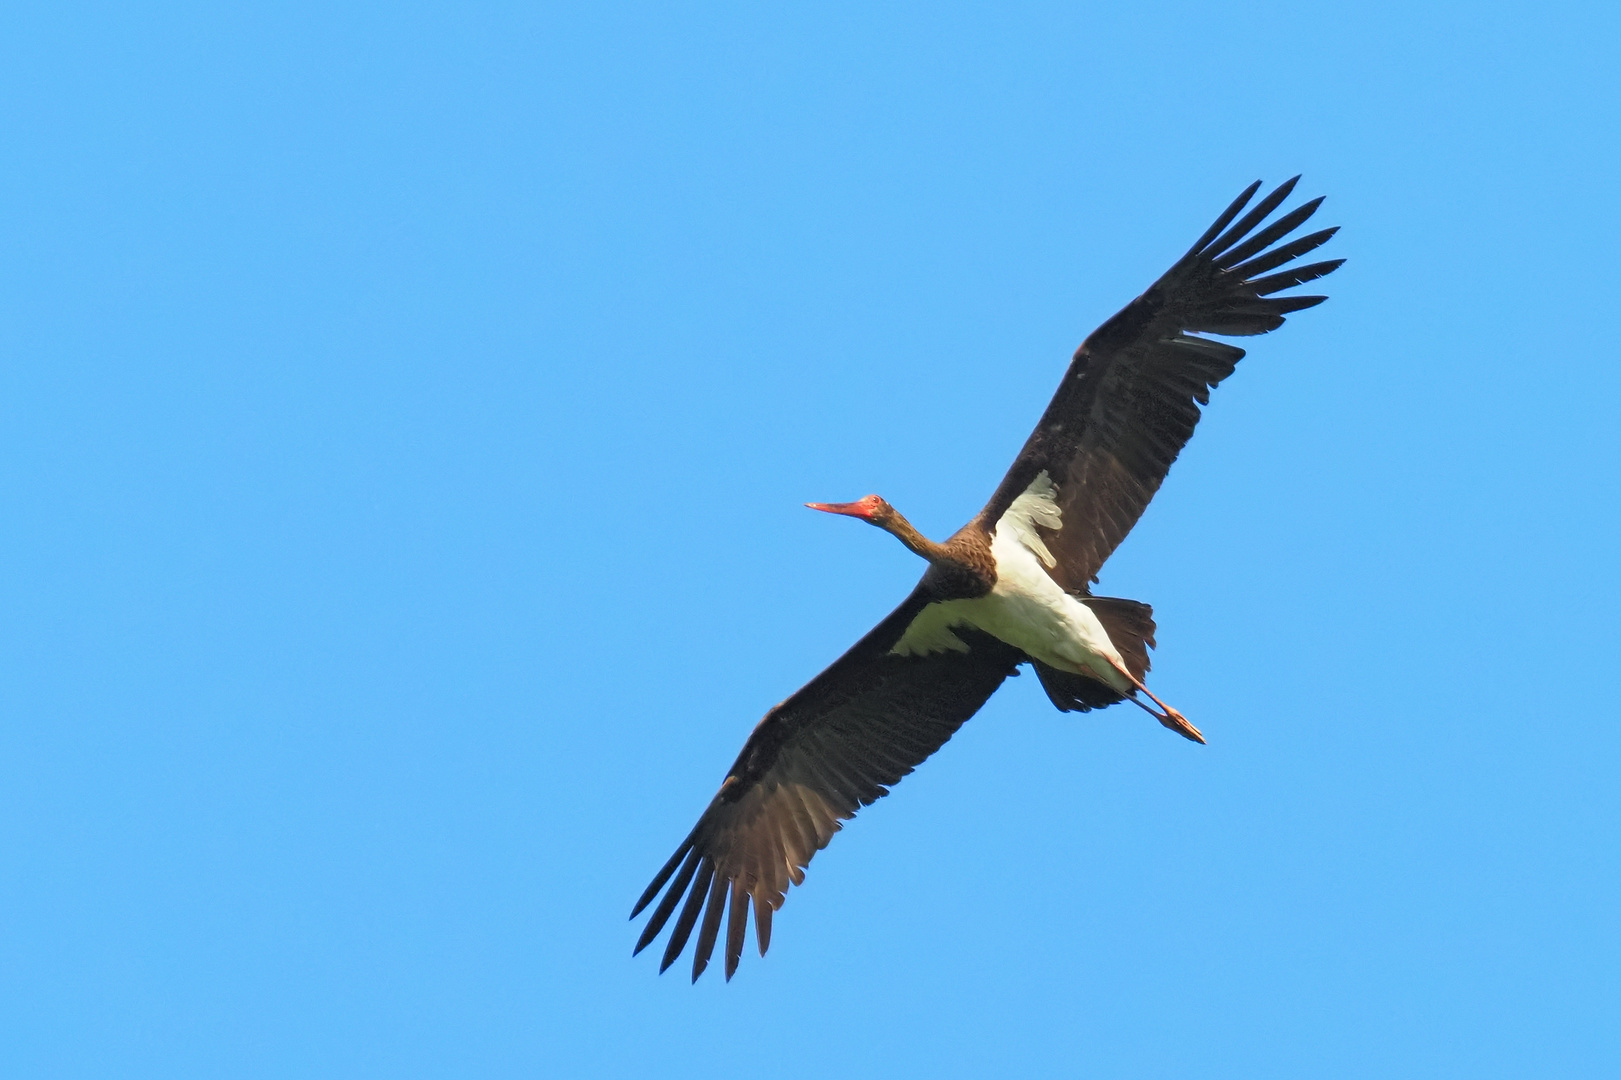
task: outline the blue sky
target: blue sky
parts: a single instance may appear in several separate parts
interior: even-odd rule
[[[1138,5],[541,5],[8,6],[0,39],[0,1072],[13,1077],[934,1076],[1277,1077],[1615,1075],[1620,727],[1614,714],[1617,506],[1618,15],[1602,4]],[[1164,270],[1246,183],[1300,173],[1340,234],[1330,302],[1253,344],[1142,523],[1104,572],[1102,591],[1154,603],[1160,627],[1153,686],[1210,736],[1197,748],[1131,711],[1059,716],[1030,677],[1013,681],[936,757],[835,839],[776,920],[772,954],[694,986],[631,952],[630,903],[694,820],[759,715],[830,661],[911,588],[917,561],[887,537],[799,506],[880,492],[938,538],[980,507],[1045,404],[1075,344]]]

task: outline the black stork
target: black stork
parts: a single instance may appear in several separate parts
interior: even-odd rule
[[[1029,663],[1059,711],[1088,711],[1130,700],[1188,739],[1205,742],[1197,729],[1144,686],[1155,629],[1150,605],[1089,593],[1102,566],[1140,517],[1196,426],[1211,389],[1232,373],[1245,350],[1201,335],[1248,336],[1274,331],[1290,313],[1320,304],[1327,297],[1273,295],[1332,273],[1343,259],[1283,268],[1329,240],[1334,227],[1280,243],[1311,217],[1323,199],[1314,199],[1260,227],[1294,190],[1295,176],[1245,211],[1261,182],[1248,187],[1165,275],[1082,342],[1047,410],[987,505],[943,544],[930,541],[876,494],[848,504],[806,504],[815,509],[858,518],[889,532],[929,564],[911,594],[847,653],[761,719],[696,825],[637,901],[632,919],[664,891],[634,949],[638,953],[655,939],[681,904],[659,970],[669,968],[698,928],[692,980],[707,968],[725,915],[725,974],[729,981],[741,957],[750,904],[762,956],[789,884],[801,885],[808,862],[858,810],[874,801],[945,743],[1019,665]]]

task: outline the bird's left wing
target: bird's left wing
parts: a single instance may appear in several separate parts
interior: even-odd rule
[[[1290,234],[1312,216],[1322,199],[1314,199],[1266,224],[1262,223],[1292,192],[1298,176],[1280,186],[1239,217],[1260,186],[1258,182],[1244,191],[1176,264],[1138,298],[1088,336],[1077,351],[1053,399],[993,497],[973,523],[988,534],[1017,497],[1030,490],[1051,501],[1052,516],[1036,523],[1048,550],[1050,573],[1068,591],[1086,591],[1106,560],[1138,520],[1195,428],[1214,387],[1231,374],[1245,350],[1203,335],[1261,335],[1282,326],[1287,315],[1322,303],[1324,296],[1277,296],[1281,291],[1325,277],[1343,263],[1338,259],[1298,266],[1296,261],[1335,235],[1334,227],[1291,239]]]
[[[728,904],[725,973],[730,980],[740,958],[751,901],[760,953],[768,948],[772,913],[782,905],[789,884],[801,884],[807,863],[860,808],[873,802],[941,746],[979,708],[1025,657],[1019,650],[967,628],[956,631],[967,650],[950,649],[925,656],[899,655],[890,651],[931,597],[921,587],[845,654],[793,696],[771,709],[757,726],[696,826],[636,902],[633,918],[663,893],[635,947],[638,953],[654,939],[681,905],[661,962],[661,973],[679,957],[695,927],[699,929],[691,974],[695,981],[709,963]]]

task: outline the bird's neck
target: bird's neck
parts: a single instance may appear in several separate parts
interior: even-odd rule
[[[932,563],[949,565],[955,562],[948,553],[945,546],[934,542],[921,534],[910,522],[897,512],[893,512],[889,519],[880,526],[893,535],[912,552]]]
[[[897,513],[880,526],[894,535],[910,550],[926,560],[931,566],[924,579],[934,593],[944,599],[980,597],[991,591],[997,579],[996,565],[988,546],[973,543],[971,538],[955,537],[945,543],[936,543],[923,536]]]

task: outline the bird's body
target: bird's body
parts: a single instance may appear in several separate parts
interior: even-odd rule
[[[994,581],[983,595],[938,600],[928,605],[914,618],[891,651],[900,656],[921,656],[944,650],[967,651],[967,646],[951,629],[965,624],[983,631],[1057,670],[1097,678],[1124,694],[1134,689],[1118,669],[1125,664],[1093,610],[1058,586],[1047,570],[1055,562],[1035,526],[1061,528],[1061,513],[1055,503],[1051,481],[1044,472],[997,520],[986,544],[994,569]]]
[[[693,830],[638,900],[632,917],[664,893],[637,943],[638,952],[658,935],[683,899],[660,970],[674,962],[697,927],[693,979],[705,969],[726,918],[726,976],[735,972],[751,907],[761,954],[769,943],[772,917],[814,853],[848,820],[941,746],[1021,664],[1029,663],[1059,711],[1086,711],[1129,700],[1187,739],[1204,742],[1198,730],[1144,686],[1156,628],[1148,604],[1090,594],[1100,568],[1138,519],[1193,430],[1212,387],[1231,374],[1244,350],[1199,334],[1254,335],[1278,328],[1287,314],[1322,302],[1319,296],[1273,297],[1274,293],[1332,273],[1339,259],[1273,272],[1331,238],[1332,228],[1274,246],[1312,215],[1321,199],[1310,201],[1257,230],[1295,186],[1291,179],[1237,219],[1260,186],[1252,185],[1157,283],[1085,339],[1041,420],[990,500],[975,518],[942,544],[929,541],[879,496],[813,508],[859,518],[888,531],[929,564],[919,584],[894,612],[805,687],[766,713]]]

